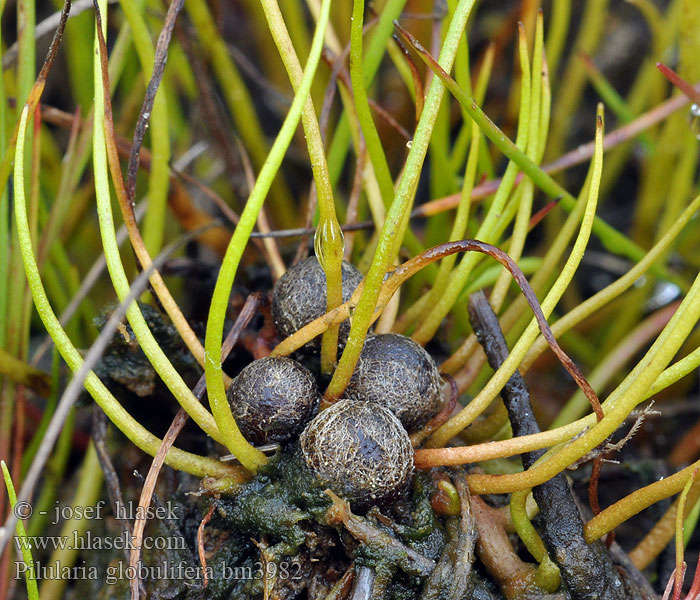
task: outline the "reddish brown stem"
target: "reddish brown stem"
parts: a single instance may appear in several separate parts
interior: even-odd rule
[[[138,514],[147,515],[147,510],[151,503],[158,475],[164,463],[166,455],[189,418],[184,410],[180,409],[162,440],[161,444],[151,464],[139,499]],[[137,576],[132,578],[130,584],[132,600],[140,600],[140,587],[139,566],[141,547],[147,518],[137,518],[134,525],[134,535],[132,549],[130,555],[129,566]]]
[[[397,35],[395,33],[391,36],[403,54],[410,69],[414,86],[416,114],[416,125],[417,125],[423,112],[425,93],[423,83],[417,67],[410,54]]]
[[[700,92],[676,73],[674,70],[662,63],[657,63],[656,66],[667,79],[682,92],[695,103],[700,104]]]
[[[208,511],[200,523],[197,530],[197,539],[198,557],[199,555],[203,576],[203,588],[207,588],[208,584],[207,566],[205,549],[204,546],[204,528],[209,521],[210,521],[214,511],[215,503],[212,502]]]

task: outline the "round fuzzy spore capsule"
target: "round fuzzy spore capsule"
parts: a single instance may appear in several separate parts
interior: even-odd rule
[[[438,410],[441,396],[441,377],[437,367],[431,356],[419,345],[409,338],[402,335],[389,333],[370,336],[365,341],[358,363],[345,392],[346,397],[354,399],[375,402],[391,410],[399,419],[407,430],[411,432],[423,427]]]
[[[316,257],[309,257],[291,268],[276,282],[273,289],[271,307],[276,328],[280,337],[285,338],[294,333],[312,321],[326,313],[326,280],[325,273]],[[363,279],[362,273],[353,265],[344,261],[341,268],[343,292],[342,297],[344,302],[348,301],[357,286]],[[341,345],[346,342],[349,331],[349,323],[346,319],[340,326],[339,340]],[[310,345],[318,346],[319,342],[317,338]]]
[[[244,436],[250,441],[259,445],[272,442],[285,442],[297,435],[311,418],[320,400],[318,389],[314,378],[308,370],[294,360],[284,357],[266,357],[254,361],[245,367],[232,382],[228,389],[227,396],[235,419]]]
[[[370,505],[387,503],[396,499],[408,485],[413,473],[413,450],[408,434],[396,417],[388,410],[373,403],[342,399],[317,415],[307,426],[300,438],[302,454],[308,467],[321,483],[349,501],[357,508],[364,508]]]

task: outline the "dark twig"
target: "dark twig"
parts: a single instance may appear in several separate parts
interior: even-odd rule
[[[172,0],[167,12],[162,29],[160,33],[156,47],[153,71],[136,124],[128,165],[127,178],[125,187],[129,204],[133,206],[135,195],[136,176],[139,164],[139,155],[158,89],[162,79],[168,56],[168,49],[176,19],[184,3],[184,0]]]
[[[500,328],[499,322],[483,292],[476,292],[470,297],[469,308],[470,319],[477,339],[482,346],[492,368],[498,369],[508,356],[508,350]],[[521,374],[517,370],[505,385],[501,394],[509,414],[515,437],[539,433],[540,429],[533,415],[527,387]],[[589,500],[593,514],[598,514],[600,510],[597,492],[597,486],[603,462],[600,456],[596,455],[589,487]],[[528,468],[544,453],[544,449],[522,454],[524,467]]]
[[[497,318],[483,292],[479,291],[471,295],[468,307],[470,322],[478,341],[481,345],[492,368],[497,370],[501,366],[508,356],[509,352]],[[513,430],[513,436],[517,437],[539,433],[540,429],[534,417],[530,403],[529,391],[520,372],[516,371],[504,386],[501,395],[508,412]],[[544,454],[545,450],[537,450],[523,453],[523,465],[527,469],[539,458]]]
[[[104,475],[108,495],[113,506],[114,514],[118,513],[116,506],[125,506],[118,477],[107,448],[107,443],[106,439],[108,419],[104,412],[96,404],[93,409],[92,437],[98,459]],[[132,532],[131,522],[127,519],[118,519],[123,532],[130,534],[124,539],[128,539]],[[125,549],[126,558],[128,559],[128,551]]]
[[[598,542],[589,545],[585,542],[582,519],[564,475],[560,474],[532,490],[541,512],[543,537],[550,555],[560,566],[562,576],[573,597],[585,599],[601,598],[622,600],[628,597],[609,556]],[[508,355],[508,349],[496,316],[484,294],[478,291],[470,297],[469,308],[470,322],[492,368],[498,369]],[[502,390],[501,395],[508,411],[514,436],[529,435],[541,431],[532,411],[528,389],[520,373],[516,371]],[[525,469],[529,468],[546,452],[542,449],[523,453],[522,458]]]

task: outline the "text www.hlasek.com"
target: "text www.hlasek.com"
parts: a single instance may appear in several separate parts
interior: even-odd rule
[[[63,550],[67,549],[82,550],[101,550],[106,549],[129,550],[139,547],[135,538],[130,532],[126,531],[117,536],[94,536],[89,530],[81,536],[75,530],[71,536],[41,536],[15,537],[15,543],[18,550]],[[184,538],[177,536],[170,537],[162,536],[146,537],[141,540],[140,548],[148,550],[186,550],[186,544]]]

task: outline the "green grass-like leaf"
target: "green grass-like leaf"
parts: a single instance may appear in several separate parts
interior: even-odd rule
[[[22,521],[18,519],[16,530],[19,539],[18,544],[20,548],[23,560],[26,566],[25,575],[28,596],[30,600],[39,600],[39,596],[34,565],[31,550],[31,545],[28,538]],[[17,499],[14,486],[8,469],[4,460],[0,462],[6,488],[8,493],[11,509],[15,510],[17,503]]]

